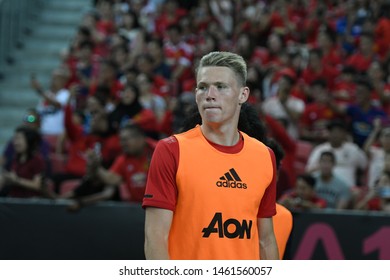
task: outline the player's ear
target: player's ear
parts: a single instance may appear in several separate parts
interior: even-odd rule
[[[247,101],[249,97],[250,91],[250,89],[249,88],[245,86],[246,87],[242,87],[240,91],[239,100],[239,105],[241,105]]]

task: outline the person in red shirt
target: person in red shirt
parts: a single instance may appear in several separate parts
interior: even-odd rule
[[[158,124],[157,123],[157,119],[152,109],[148,109],[143,106],[140,101],[140,93],[139,89],[136,85],[132,83],[128,83],[125,88],[121,96],[120,101],[115,107],[113,111],[109,113],[109,117],[110,127],[116,132],[124,125],[131,123],[135,123],[139,125],[150,137],[154,137],[158,134],[157,131]]]
[[[305,85],[305,93],[309,102],[313,99],[312,95],[309,90],[309,87],[312,82],[318,79],[325,79],[329,88],[333,87],[335,79],[339,72],[336,68],[326,64],[323,64],[322,59],[322,51],[319,49],[311,49],[309,52],[309,59],[307,67],[303,70],[302,75],[302,79]]]
[[[109,169],[104,168],[101,164],[99,156],[95,151],[90,150],[87,155],[88,169],[87,174],[84,178],[84,182],[79,187],[63,196],[72,199],[69,210],[78,210],[82,207],[104,200],[120,198],[118,199],[122,200],[126,199],[118,195],[118,188],[121,184],[130,195],[126,200],[128,202],[138,203],[142,202],[144,195],[150,162],[155,146],[155,141],[147,138],[143,130],[137,124],[127,124],[121,128],[119,135],[122,151],[115,161]]]
[[[389,43],[390,41],[390,3],[382,3],[381,9],[382,15],[378,20],[375,27],[374,31],[375,43],[377,47],[378,51],[378,53],[382,61],[384,61],[390,57]]]
[[[15,131],[13,142],[15,152],[10,171],[3,170],[0,176],[0,196],[19,197],[39,197],[43,195],[43,178],[45,171],[45,163],[42,157],[36,152],[40,141],[40,133],[35,129],[24,126],[20,126]]]
[[[331,94],[333,99],[335,103],[339,105],[344,106],[355,103],[355,96],[356,86],[355,79],[357,72],[355,68],[351,66],[343,66],[340,75],[336,78],[334,87],[331,90]]]
[[[156,18],[155,23],[155,35],[158,36],[163,36],[170,25],[174,24],[178,24],[180,19],[188,14],[187,10],[182,8],[178,6],[178,1],[176,0],[169,0],[167,1],[163,1],[165,2],[162,7],[161,12],[161,14]]]
[[[328,104],[329,97],[329,93],[327,90],[326,80],[320,79],[312,82],[310,86],[310,90],[314,100],[312,103],[306,105],[305,109],[300,120],[300,139],[308,141],[314,144],[318,144],[324,142],[328,139],[327,126],[330,120],[335,119],[335,114]]]
[[[107,86],[110,90],[110,102],[116,104],[119,99],[124,87],[121,83],[117,78],[118,67],[115,62],[110,60],[106,60],[101,63],[100,68],[98,72],[99,74],[97,78],[92,78],[89,90],[89,95],[95,95],[96,91],[99,86]]]
[[[182,30],[179,24],[172,24],[167,29],[167,37],[164,41],[164,52],[166,59],[167,64],[170,66],[172,73],[171,77],[171,81],[174,86],[171,93],[173,95],[178,94],[183,86],[183,83],[187,80],[193,79],[192,67],[192,63],[194,59],[194,47],[186,42],[182,36]]]
[[[329,28],[322,30],[318,33],[316,42],[317,46],[322,52],[322,62],[325,66],[326,65],[333,67],[336,67],[337,69],[341,69],[343,63],[343,59],[340,47],[336,43],[336,34]]]
[[[68,158],[65,167],[65,172],[54,174],[53,173],[52,180],[54,184],[55,192],[60,193],[60,188],[63,181],[73,179],[80,179],[86,174],[87,168],[86,158],[88,150],[95,149],[100,150],[103,165],[109,167],[116,157],[120,152],[120,147],[117,133],[113,133],[110,129],[109,123],[107,115],[104,111],[100,111],[91,113],[90,127],[88,132],[85,131],[83,125],[74,121],[74,113],[71,104],[76,92],[72,91],[71,97],[65,107],[65,125],[69,147]]]
[[[377,181],[375,186],[368,191],[362,199],[355,204],[354,209],[360,210],[381,211],[385,212],[390,213],[390,172],[387,170],[383,170],[381,175]]]
[[[369,68],[372,62],[377,58],[377,54],[375,53],[374,44],[374,39],[372,33],[362,33],[359,40],[358,46],[358,50],[347,58],[345,65],[353,66],[358,72],[364,74]]]
[[[315,185],[316,179],[310,175],[302,174],[297,177],[297,181],[295,189],[292,191],[284,194],[277,202],[291,210],[317,209],[321,209],[326,207],[326,201],[318,197],[315,192]]]
[[[294,166],[296,159],[297,144],[296,140],[291,137],[288,133],[286,129],[281,122],[268,115],[263,115],[259,118],[263,118],[266,125],[269,133],[269,137],[272,137],[281,147],[283,151],[283,156],[280,160],[279,176],[277,183],[277,199],[281,197],[284,192],[292,188],[295,186],[296,178],[296,170]]]

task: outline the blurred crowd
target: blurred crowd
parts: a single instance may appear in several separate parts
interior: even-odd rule
[[[85,13],[67,50],[61,53],[61,65],[52,72],[50,88],[43,88],[39,78],[31,74],[31,89],[40,96],[40,102],[26,109],[26,113],[2,155],[2,172],[0,176],[0,196],[19,197],[41,196],[56,199],[71,199],[70,211],[99,201],[109,199],[137,203],[142,200],[150,160],[157,141],[181,130],[184,120],[195,104],[194,90],[196,83],[194,75],[197,63],[202,56],[212,51],[231,51],[242,55],[248,63],[248,77],[247,84],[251,91],[250,103],[266,126],[268,135],[276,141],[283,153],[278,178],[278,201],[290,209],[304,209],[321,208],[390,211],[390,1],[386,0],[268,0],[192,0],[188,1],[166,0],[95,0],[93,9]]]

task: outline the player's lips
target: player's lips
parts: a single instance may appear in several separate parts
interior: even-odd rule
[[[205,107],[204,105],[204,110],[221,109],[219,108],[221,107],[214,105],[206,105]]]

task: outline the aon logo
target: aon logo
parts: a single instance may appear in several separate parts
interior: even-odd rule
[[[223,237],[229,238],[250,239],[251,237],[252,220],[247,221],[246,219],[241,222],[235,219],[230,219],[223,221],[222,217],[222,213],[217,212],[214,216],[208,227],[203,228],[202,232],[204,233],[202,237],[207,238],[213,233],[218,234],[219,238],[225,238]]]

